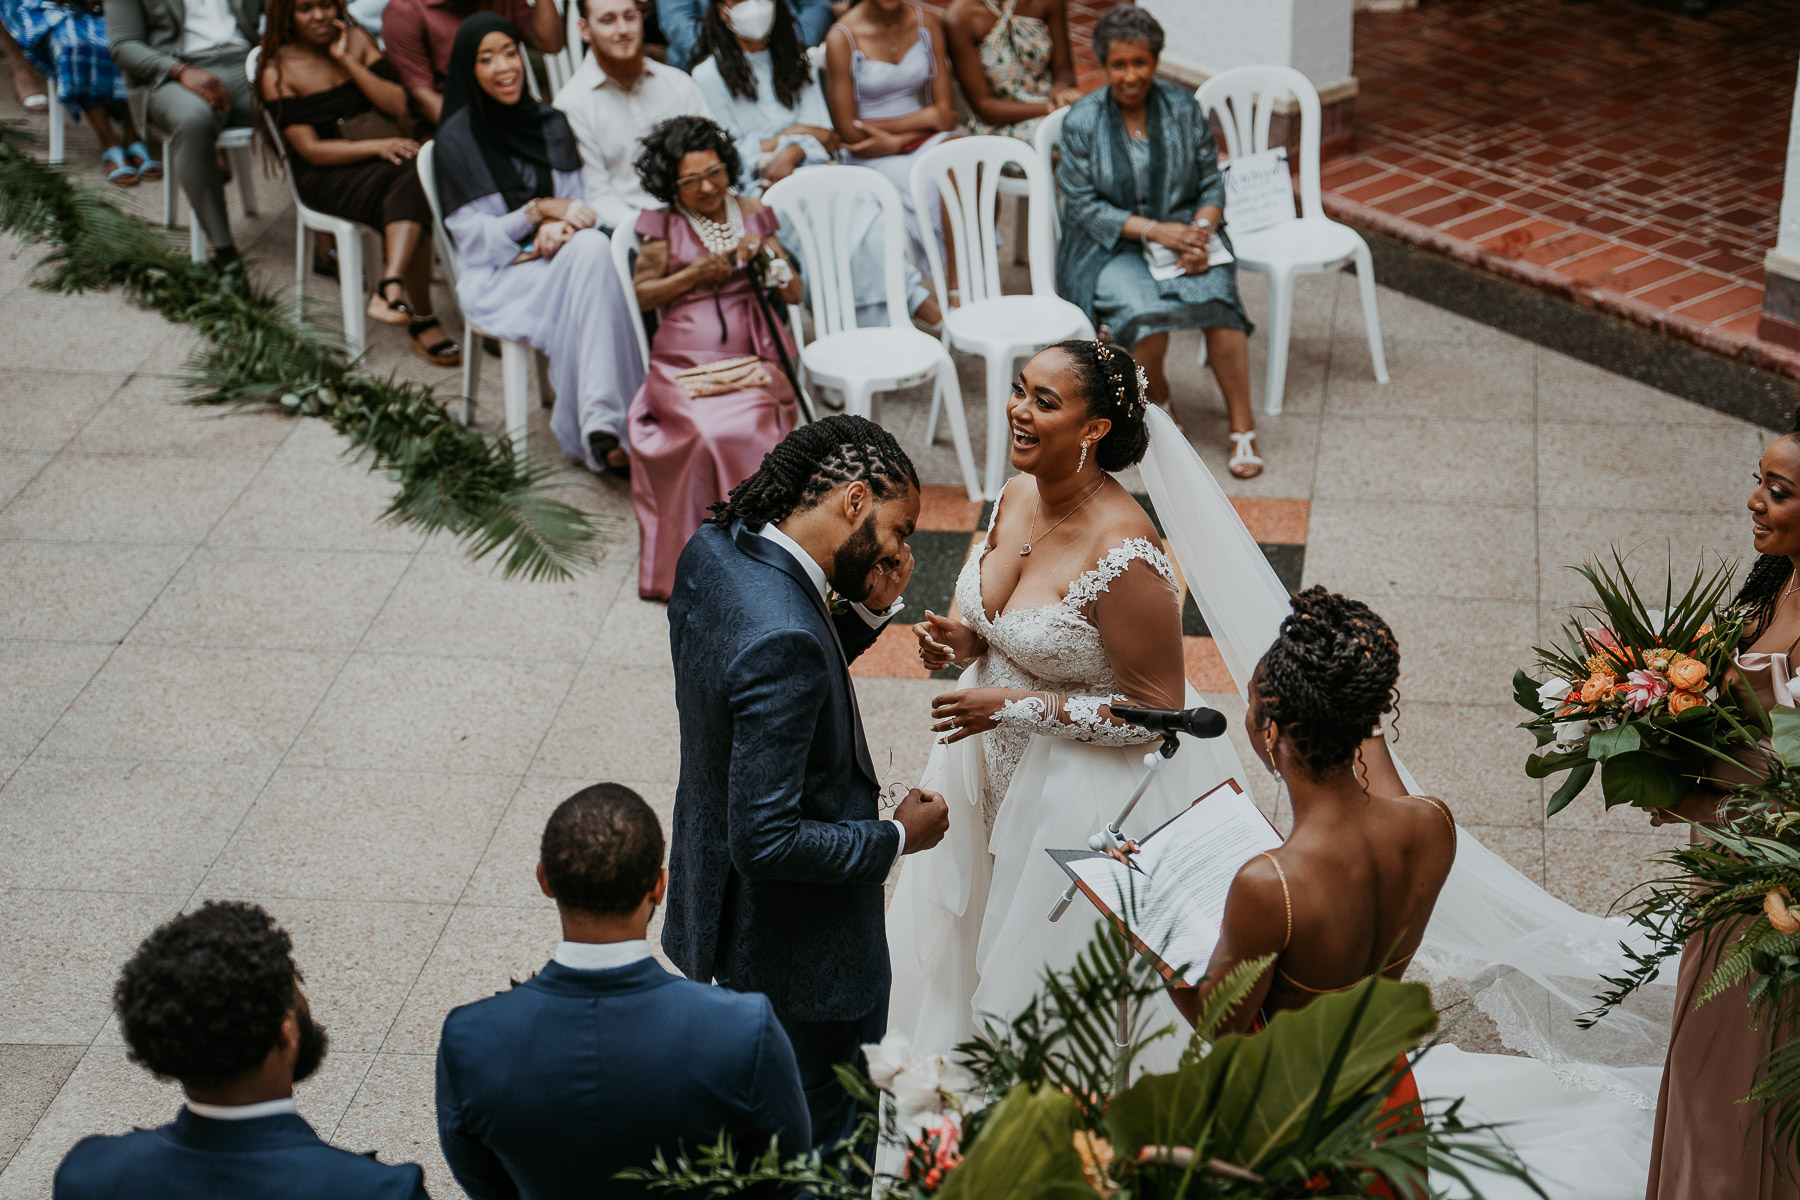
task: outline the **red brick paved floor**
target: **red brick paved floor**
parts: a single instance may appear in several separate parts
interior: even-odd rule
[[[1357,155],[1326,165],[1327,210],[1340,219],[1399,237],[1787,374],[1800,376],[1800,355],[1756,339],[1765,251],[1774,245],[1800,40],[1800,5],[1793,0],[1723,0],[1708,19],[1681,18],[1673,0],[1604,0],[1577,6],[1554,0],[1430,0],[1412,13],[1357,15],[1355,29]]]

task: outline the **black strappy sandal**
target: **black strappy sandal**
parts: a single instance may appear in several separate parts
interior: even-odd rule
[[[587,435],[588,448],[595,460],[600,463],[607,472],[621,479],[630,480],[631,472],[629,458],[622,464],[616,465],[609,461],[610,454],[623,448],[620,438],[615,435],[595,430]]]
[[[378,281],[367,310],[369,317],[380,322],[393,325],[407,325],[416,316],[404,298],[405,283],[401,277],[388,277]],[[392,284],[401,285],[402,297],[399,301],[388,300],[385,289]]]
[[[433,315],[428,315],[408,321],[408,330],[414,352],[427,361],[439,367],[454,367],[460,365],[462,358],[462,349],[456,341],[448,337],[422,349],[417,340],[420,334],[434,327],[441,328],[441,322]]]

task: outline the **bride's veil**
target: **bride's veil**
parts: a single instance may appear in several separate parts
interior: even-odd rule
[[[1456,861],[1414,962],[1440,991],[1461,987],[1494,1022],[1505,1045],[1547,1063],[1568,1084],[1610,1092],[1647,1109],[1655,1106],[1674,1001],[1672,971],[1586,1032],[1576,1025],[1578,1015],[1592,1008],[1603,975],[1619,975],[1629,966],[1619,942],[1642,946],[1642,940],[1624,920],[1588,915],[1555,898],[1480,843],[1466,828],[1460,829]],[[1140,470],[1175,558],[1240,694],[1289,610],[1288,595],[1221,488],[1169,416],[1153,406],[1148,411],[1149,448]],[[1411,791],[1433,794],[1429,779],[1419,786],[1395,754],[1394,762]],[[1456,796],[1442,796],[1454,809]]]

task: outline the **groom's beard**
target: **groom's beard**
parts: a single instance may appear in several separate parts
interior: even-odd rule
[[[881,557],[876,531],[875,517],[872,512],[864,523],[839,546],[833,555],[832,587],[848,601],[859,603],[866,599],[872,587],[872,572]]]

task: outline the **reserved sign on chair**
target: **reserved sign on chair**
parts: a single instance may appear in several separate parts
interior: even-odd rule
[[[1225,165],[1226,223],[1233,234],[1251,233],[1297,219],[1285,147],[1277,147],[1255,153],[1235,156]]]

